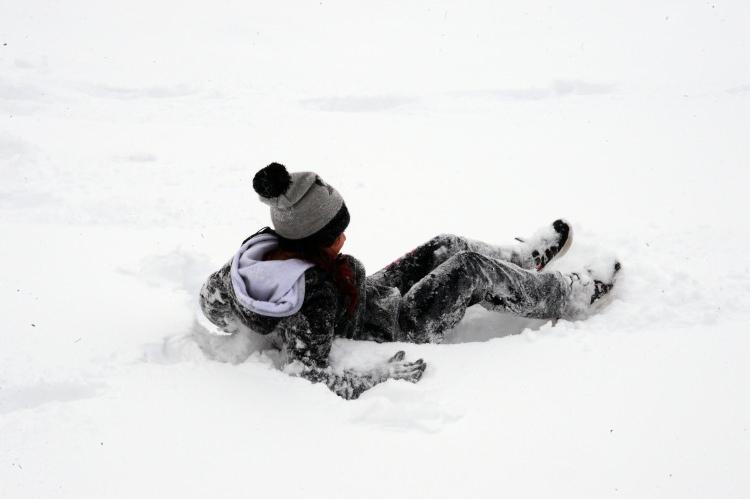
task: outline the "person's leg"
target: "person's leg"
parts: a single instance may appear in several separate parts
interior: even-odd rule
[[[619,263],[615,266],[610,279],[605,282],[593,279],[589,274],[574,274],[564,275],[558,272],[537,273],[523,269],[516,265],[470,251],[464,251],[454,255],[414,285],[401,299],[399,313],[399,323],[402,340],[420,343],[442,341],[444,332],[453,327],[462,319],[468,307],[478,303],[488,309],[508,311],[523,317],[545,319],[574,319],[582,316],[589,310],[591,304],[611,289],[615,273],[619,268]]]
[[[496,245],[449,234],[438,235],[369,277],[370,282],[378,285],[397,288],[403,296],[411,287],[444,262],[461,251],[471,251],[490,258],[512,263],[524,269],[543,269],[552,259],[565,253],[572,241],[572,230],[569,224],[563,220],[557,220],[551,224],[540,229],[532,236],[513,245],[506,246]]]
[[[441,234],[431,239],[367,278],[371,283],[388,287],[397,288],[403,296],[411,287],[448,259],[462,251],[472,251],[493,258],[510,262],[526,268],[533,268],[533,260],[522,253],[520,245],[510,246],[497,246],[449,234]]]

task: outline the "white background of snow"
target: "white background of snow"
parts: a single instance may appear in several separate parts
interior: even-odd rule
[[[737,498],[750,496],[750,330],[750,227],[747,222],[750,119],[750,4],[744,1],[626,2],[285,2],[105,2],[1,1],[0,9],[0,497],[614,497]],[[625,267],[613,301],[601,314],[585,322],[531,323],[472,309],[445,345],[394,345],[338,341],[331,358],[338,367],[371,365],[400,349],[430,364],[420,384],[389,381],[351,402],[273,369],[274,353],[257,351],[238,366],[208,361],[191,341],[196,292],[205,276],[225,262],[245,237],[267,222],[267,212],[250,191],[252,173],[270,161],[282,161],[292,170],[314,169],[343,192],[353,216],[346,248],[373,271],[437,233],[448,231],[503,244],[563,215],[575,224],[577,241],[558,269],[576,268],[615,252]]]

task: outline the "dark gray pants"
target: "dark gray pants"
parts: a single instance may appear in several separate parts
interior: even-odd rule
[[[442,341],[444,332],[453,327],[461,320],[469,306],[479,304],[489,309],[507,311],[528,318],[552,319],[564,316],[566,300],[571,288],[569,281],[558,272],[540,273],[529,269],[534,265],[529,255],[523,254],[521,247],[500,247],[452,235],[440,235],[423,244],[378,272],[367,278],[367,300],[365,316],[365,330],[372,339],[405,341],[419,343]],[[397,331],[394,338],[381,335],[389,329]]]

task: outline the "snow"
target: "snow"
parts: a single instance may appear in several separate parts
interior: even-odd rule
[[[750,73],[746,60],[750,9],[746,2],[477,2],[232,2],[53,2],[4,2],[0,50],[0,497],[502,497],[749,497],[750,446],[750,270],[748,213]],[[562,216],[575,225],[575,242],[552,270],[573,270],[618,256],[624,267],[611,302],[587,321],[526,321],[473,308],[443,346],[337,341],[330,359],[339,369],[372,365],[400,350],[429,364],[421,383],[388,381],[350,402],[278,370],[279,357],[264,337],[218,338],[228,363],[205,358],[193,338],[197,291],[205,277],[230,259],[243,239],[268,222],[267,208],[250,192],[253,173],[273,160],[296,170],[315,170],[342,193],[353,216],[344,250],[360,258],[371,273],[439,232],[507,244]]]

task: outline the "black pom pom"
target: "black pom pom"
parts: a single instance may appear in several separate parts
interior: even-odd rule
[[[274,162],[257,172],[253,179],[253,187],[256,192],[263,197],[270,198],[276,197],[286,192],[291,182],[291,178],[285,167],[281,164]]]

